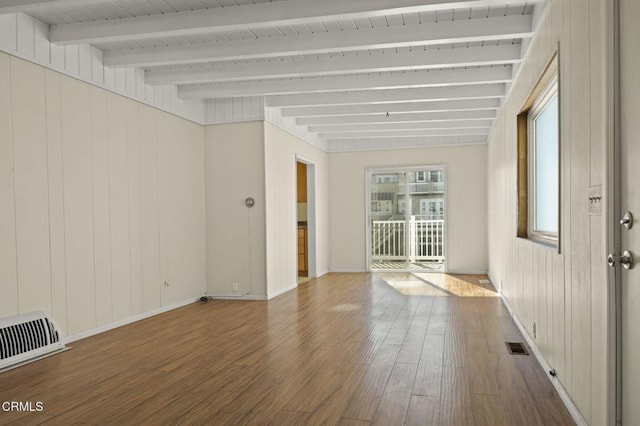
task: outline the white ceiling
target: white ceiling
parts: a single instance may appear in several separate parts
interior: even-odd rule
[[[426,137],[486,137],[522,54],[523,41],[532,36],[532,17],[537,1],[506,0],[94,0],[5,0],[0,3],[0,13],[24,12],[50,25],[50,42],[61,45],[90,44],[103,51],[104,65],[111,68],[133,67],[145,70],[145,82],[150,85],[176,85],[181,99],[206,99],[264,96],[265,106],[281,108],[282,116],[295,118],[298,125],[328,142],[351,140],[362,143]]]

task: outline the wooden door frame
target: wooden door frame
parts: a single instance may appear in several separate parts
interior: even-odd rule
[[[307,250],[307,263],[308,272],[307,277],[312,278],[317,277],[318,272],[317,269],[317,216],[316,212],[317,200],[316,175],[316,163],[312,160],[299,154],[295,154],[294,168],[297,168],[297,162],[304,163],[307,167]],[[296,271],[294,276],[298,276],[297,266],[298,260],[296,248],[295,257]],[[294,206],[294,211],[297,212],[297,199]],[[296,230],[295,234],[297,238],[297,220],[295,224]],[[296,187],[297,185],[297,172],[296,174]],[[295,246],[297,247],[297,241]]]

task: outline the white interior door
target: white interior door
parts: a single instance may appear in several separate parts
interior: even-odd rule
[[[620,135],[621,143],[621,212],[629,211],[636,216],[636,223],[629,229],[621,228],[621,251],[629,250],[635,257],[636,264],[640,254],[640,110],[637,105],[640,98],[640,27],[637,20],[640,16],[640,0],[620,0],[620,88],[621,114],[620,119],[621,131]],[[622,425],[640,425],[640,332],[637,328],[640,324],[640,268],[637,264],[633,269],[621,269],[621,349]]]

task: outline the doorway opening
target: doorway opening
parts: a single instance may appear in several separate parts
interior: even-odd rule
[[[445,271],[446,233],[446,166],[422,166],[387,169],[371,169],[367,171],[367,225],[368,269],[374,271]]]
[[[298,284],[306,281],[311,278],[316,276],[316,244],[315,231],[316,227],[315,208],[315,166],[312,162],[300,157],[296,157],[296,225],[297,247],[297,270]]]

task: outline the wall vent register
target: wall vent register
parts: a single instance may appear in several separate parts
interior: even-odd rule
[[[505,343],[510,354],[517,355],[529,355],[528,351],[522,342],[506,342]]]
[[[0,319],[0,371],[18,366],[22,364],[65,349],[60,333],[52,320],[44,312],[38,311],[7,318]]]

